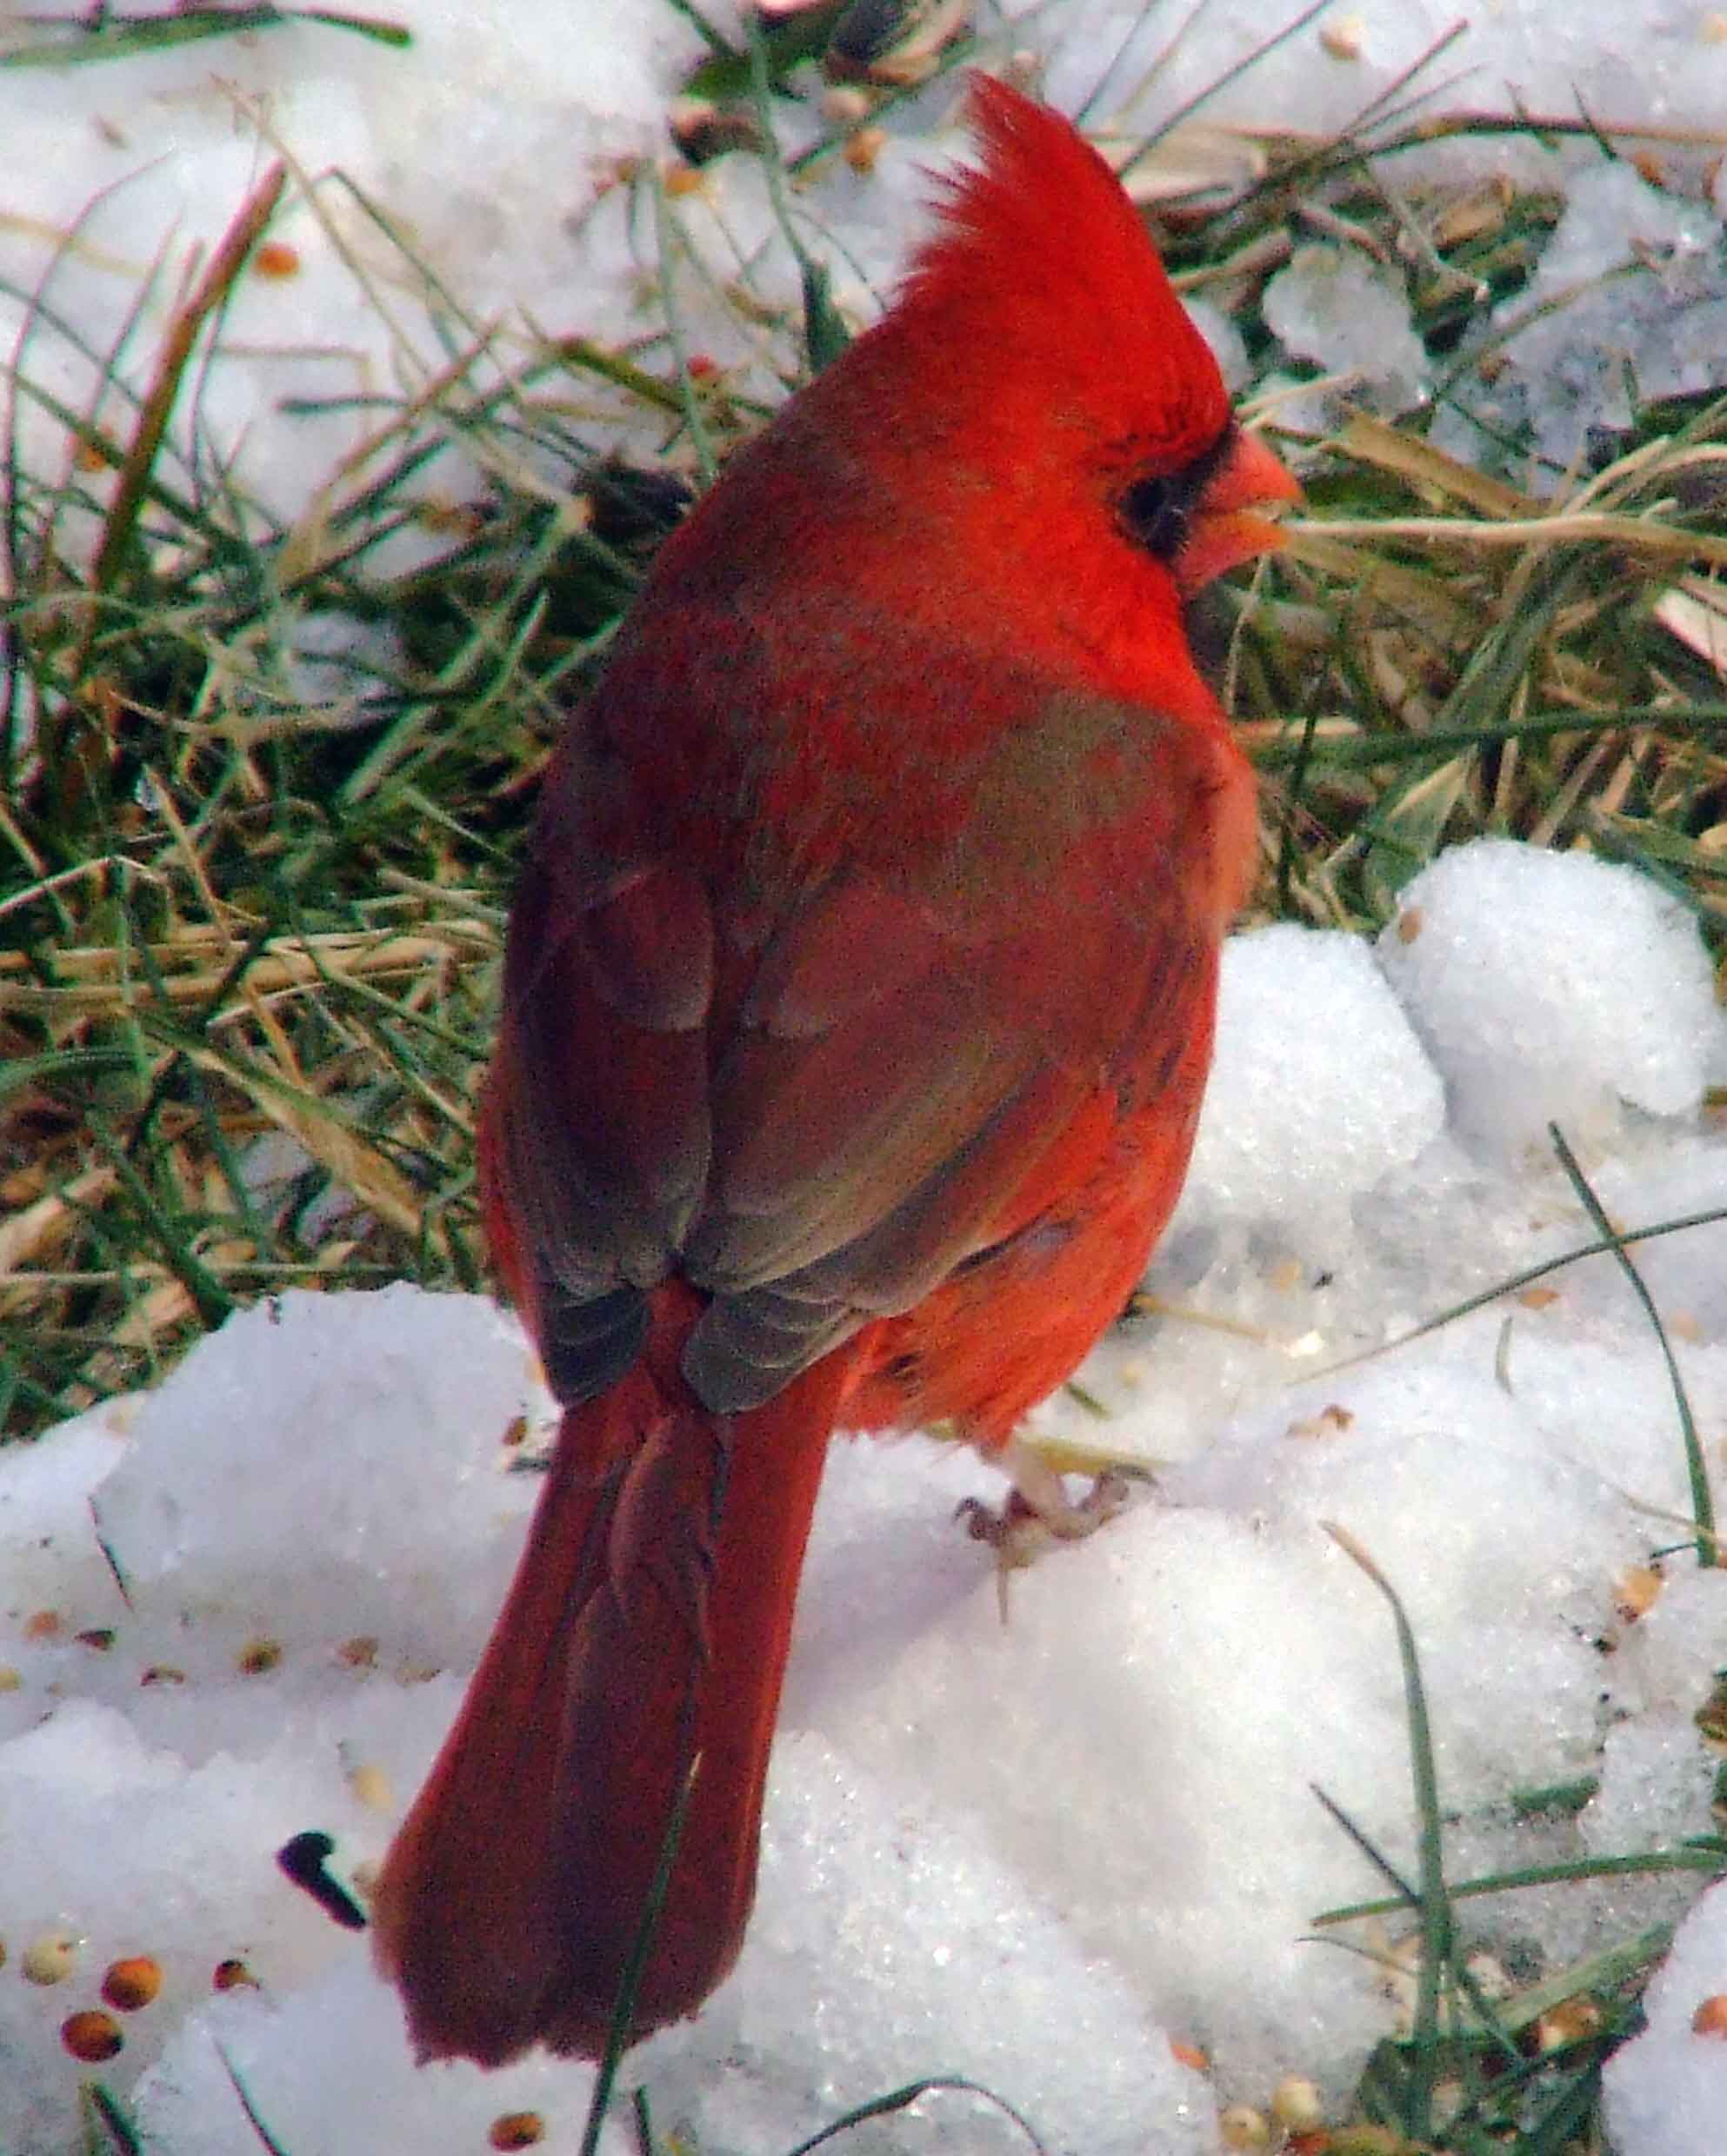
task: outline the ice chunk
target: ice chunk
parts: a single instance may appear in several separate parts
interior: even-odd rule
[[[1620,2156],[1718,2156],[1727,2111],[1727,2041],[1720,2033],[1722,2012],[1718,2006],[1700,2032],[1693,2026],[1700,2008],[1727,1995],[1727,1886],[1714,1886],[1681,1924],[1666,1961],[1650,1983],[1644,2001],[1647,2030],[1608,2060],[1604,2075],[1604,2113],[1612,2146]]]
[[[511,1539],[505,1530],[526,1514],[536,1478],[506,1474],[513,1417],[543,1414],[547,1403],[522,1332],[481,1296],[429,1297],[399,1286],[370,1298],[292,1292],[239,1314],[197,1348],[140,1411],[130,1455],[102,1487],[97,1508],[103,1534],[137,1603],[163,1620],[218,1609],[283,1642],[330,1640],[348,1634],[409,1630],[427,1661],[439,1664],[475,1650],[501,1589]],[[475,1580],[455,1554],[492,1551]]]
[[[1444,1117],[1441,1081],[1360,938],[1281,923],[1233,937],[1223,956],[1216,1055],[1185,1193],[1171,1233],[1208,1222],[1271,1223],[1301,1255],[1324,1263],[1350,1242],[1351,1203],[1393,1169],[1409,1164],[1439,1132]]]
[[[1348,398],[1393,415],[1422,403],[1428,392],[1429,371],[1425,351],[1411,324],[1407,292],[1394,274],[1357,251],[1316,243],[1300,247],[1264,289],[1264,311],[1267,324],[1289,352],[1346,380],[1343,387]]]
[[[1561,855],[1507,841],[1483,840],[1447,851],[1405,887],[1400,913],[1379,939],[1379,960],[1447,1084],[1456,1126],[1474,1141],[1504,1149],[1539,1141],[1550,1120],[1586,1137],[1624,1101],[1654,1115],[1683,1115],[1699,1105],[1708,1059],[1721,1032],[1708,955],[1688,912],[1635,869],[1577,853]]]

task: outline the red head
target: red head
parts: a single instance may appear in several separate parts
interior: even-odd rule
[[[1160,560],[1184,596],[1246,556],[1279,543],[1273,525],[1241,513],[1250,505],[1296,499],[1297,486],[1268,450],[1234,429],[1227,392],[1210,350],[1183,309],[1136,210],[1110,167],[1061,115],[982,75],[971,84],[970,115],[983,150],[981,165],[947,182],[940,230],[916,257],[899,299],[884,323],[858,343],[850,363],[876,407],[888,403],[887,454],[930,459],[962,485],[984,485],[1010,524],[1016,500],[1046,535],[1073,516]]]

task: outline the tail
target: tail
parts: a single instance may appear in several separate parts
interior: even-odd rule
[[[687,1289],[660,1288],[645,1353],[609,1394],[566,1412],[551,1469],[511,1591],[450,1736],[389,1854],[374,1900],[376,1954],[401,1990],[420,2058],[463,2056],[495,2066],[534,2044],[593,2058],[603,2050],[679,1794],[696,1764],[671,1873],[628,2024],[631,2041],[697,2009],[736,1960],[753,1897],[762,1800],[802,1559],[846,1357],[830,1356],[762,1408],[729,1418],[703,1409],[677,1373],[677,1354],[699,1305]]]

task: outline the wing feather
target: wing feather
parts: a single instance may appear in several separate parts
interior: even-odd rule
[[[755,1405],[871,1317],[907,1309],[1097,1160],[1129,1097],[1159,1082],[1144,1043],[1178,1038],[1216,925],[1212,883],[1193,875],[1194,833],[1213,817],[1216,754],[1193,727],[1136,706],[1030,683],[978,660],[900,649],[913,675],[875,689],[904,723],[926,708],[937,660],[947,669],[941,695],[965,702],[970,731],[941,763],[946,790],[920,820],[896,803],[890,828],[872,828],[844,772],[829,774],[837,828],[763,850],[760,788],[726,760],[727,724],[711,726],[713,771],[620,770],[602,693],[555,778],[511,940],[498,1116],[505,1197],[530,1262],[544,1335],[570,1342],[559,1390],[597,1391],[629,1358],[641,1293],[677,1270],[710,1298],[686,1353],[686,1374],[711,1408]],[[737,664],[724,695],[771,700],[774,677]]]

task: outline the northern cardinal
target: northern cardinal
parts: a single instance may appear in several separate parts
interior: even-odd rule
[[[1217,951],[1256,854],[1255,789],[1184,635],[1183,603],[1210,578],[1277,542],[1260,508],[1297,493],[1272,453],[1234,425],[1223,383],[1116,177],[1063,117],[983,78],[970,92],[982,168],[958,179],[892,310],[786,406],[669,540],[549,771],[509,938],[503,1013],[479,1135],[485,1215],[498,1270],[529,1319],[563,1414],[554,1460],[513,1587],[450,1737],[390,1853],[374,1902],[380,1963],[399,1985],[418,2053],[499,2064],[531,2046],[600,2055],[679,1801],[682,1827],[626,2026],[631,2040],[697,2008],[734,1962],[752,1901],[763,1787],[805,1540],[830,1432],[949,1421],[1011,1465],[1015,1426],[1070,1372],[1125,1302],[1180,1190],[1210,1055]],[[1026,1494],[1059,1514],[1060,1483],[1046,1474]]]

